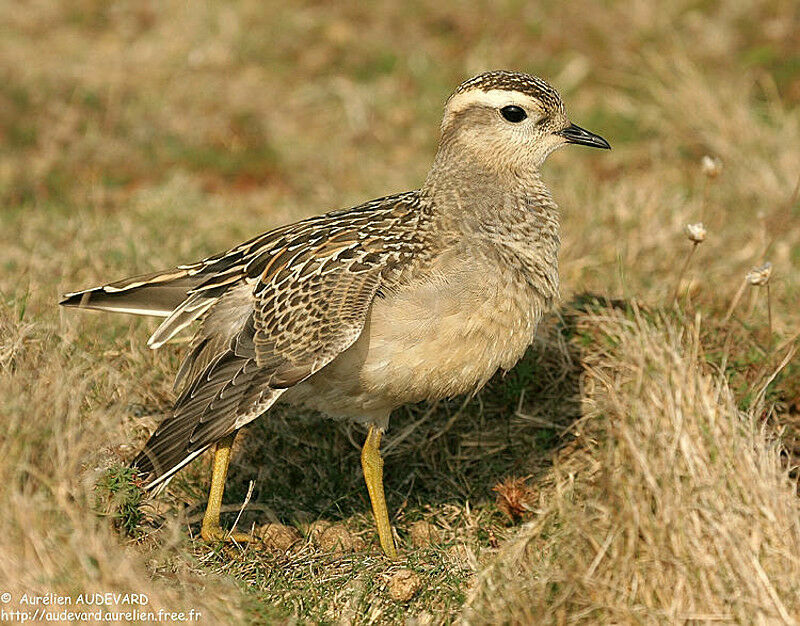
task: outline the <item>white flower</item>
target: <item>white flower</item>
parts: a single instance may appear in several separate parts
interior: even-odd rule
[[[762,286],[768,283],[772,270],[772,265],[770,262],[766,262],[763,266],[751,269],[746,275],[746,279],[751,285],[758,286]]]
[[[692,243],[699,244],[705,240],[707,232],[702,222],[699,222],[694,224],[687,224],[685,228],[686,235]]]
[[[703,174],[709,178],[716,178],[721,173],[723,166],[721,159],[717,157],[713,157],[708,155],[704,155],[701,160],[701,170]]]

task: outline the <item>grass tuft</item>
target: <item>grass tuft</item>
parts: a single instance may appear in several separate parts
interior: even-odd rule
[[[728,384],[704,360],[699,322],[679,324],[665,315],[648,320],[636,310],[632,316],[610,310],[601,316],[588,316],[581,324],[609,337],[613,349],[605,352],[598,341],[585,355],[585,416],[575,425],[576,445],[560,454],[542,484],[536,518],[503,548],[493,563],[481,573],[465,614],[469,623],[561,623],[567,615],[572,623],[720,621],[792,623],[800,614],[800,503],[795,482],[789,477],[780,444],[763,424],[764,399],[743,412]]]
[[[135,537],[140,531],[139,527],[143,518],[141,507],[145,494],[135,468],[123,465],[116,464],[104,471],[97,483],[95,490],[95,508],[99,515],[110,518],[114,526],[130,537]]]

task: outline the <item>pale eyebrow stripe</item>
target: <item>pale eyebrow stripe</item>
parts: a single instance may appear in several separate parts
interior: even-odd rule
[[[446,106],[452,113],[474,104],[478,104],[493,108],[497,108],[507,105],[516,105],[521,106],[527,110],[540,108],[532,97],[519,91],[493,89],[488,91],[472,90],[454,94],[448,101]]]

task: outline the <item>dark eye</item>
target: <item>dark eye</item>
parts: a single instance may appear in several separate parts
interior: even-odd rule
[[[521,107],[514,105],[510,105],[504,107],[500,109],[501,114],[504,118],[510,122],[514,123],[518,123],[522,121],[527,118],[527,113]]]

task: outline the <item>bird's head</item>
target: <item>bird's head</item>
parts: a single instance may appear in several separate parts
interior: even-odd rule
[[[565,113],[563,103],[557,91],[544,80],[527,74],[508,71],[489,71],[463,82],[447,100],[443,117],[441,147],[455,148],[455,154],[468,155],[482,166],[517,172],[538,168],[552,151],[561,146],[570,143],[608,149],[610,145],[601,137],[569,122]]]

